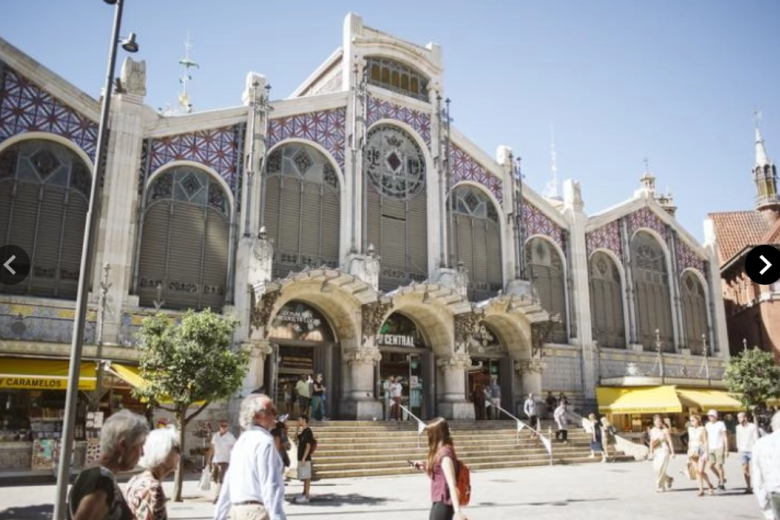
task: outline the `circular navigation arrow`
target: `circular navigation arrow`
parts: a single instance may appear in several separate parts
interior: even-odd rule
[[[20,283],[28,276],[31,267],[29,255],[20,247],[12,245],[7,245],[0,248],[0,284],[13,285]]]
[[[753,248],[748,254],[745,261],[745,270],[747,275],[756,283],[762,285],[769,285],[777,282],[780,277],[780,250],[770,245],[760,245]]]

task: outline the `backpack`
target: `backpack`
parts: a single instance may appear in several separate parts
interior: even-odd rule
[[[458,495],[458,499],[460,506],[464,507],[468,505],[470,500],[471,494],[470,473],[470,469],[466,464],[459,460],[457,461],[456,482],[456,486]]]
[[[312,439],[312,441],[310,444],[310,450],[309,455],[313,455],[316,450],[318,445],[318,441],[316,439]]]

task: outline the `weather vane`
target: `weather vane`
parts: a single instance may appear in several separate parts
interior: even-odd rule
[[[164,109],[160,109],[160,113],[165,116],[169,116],[181,114],[188,114],[192,112],[192,103],[188,91],[188,84],[193,78],[190,72],[190,68],[199,68],[199,64],[190,58],[190,52],[192,49],[189,33],[185,42],[185,55],[177,63],[183,67],[183,74],[179,79],[181,86],[181,91],[178,95],[178,102],[177,106],[173,107],[168,103]]]

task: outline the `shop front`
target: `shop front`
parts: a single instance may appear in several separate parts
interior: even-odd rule
[[[381,327],[377,336],[377,345],[381,354],[381,360],[376,369],[375,379],[378,390],[377,394],[383,403],[384,419],[388,420],[392,418],[392,403],[390,387],[393,378],[401,385],[402,391],[401,404],[419,419],[428,419],[435,416],[434,402],[435,374],[432,352],[414,321],[404,314],[396,312],[388,317]],[[401,419],[406,420],[413,419],[407,412],[401,411]]]
[[[270,361],[265,364],[265,381],[269,381],[268,390],[280,413],[290,413],[297,415],[300,411],[296,403],[295,386],[300,379],[322,374],[326,391],[325,396],[326,416],[332,418],[338,417],[342,378],[341,363],[341,349],[334,331],[325,315],[312,305],[302,301],[292,300],[281,307],[269,327],[268,337],[273,349]],[[289,407],[286,397],[293,403]]]

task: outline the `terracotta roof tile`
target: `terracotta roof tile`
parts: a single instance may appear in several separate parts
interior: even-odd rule
[[[748,245],[764,243],[762,239],[769,230],[769,225],[759,212],[754,211],[741,211],[714,213],[708,214],[714,224],[715,232],[719,247],[720,263],[724,264]]]
[[[769,227],[769,228],[762,238],[762,243],[771,244],[776,244],[780,243],[780,218],[779,220]]]

